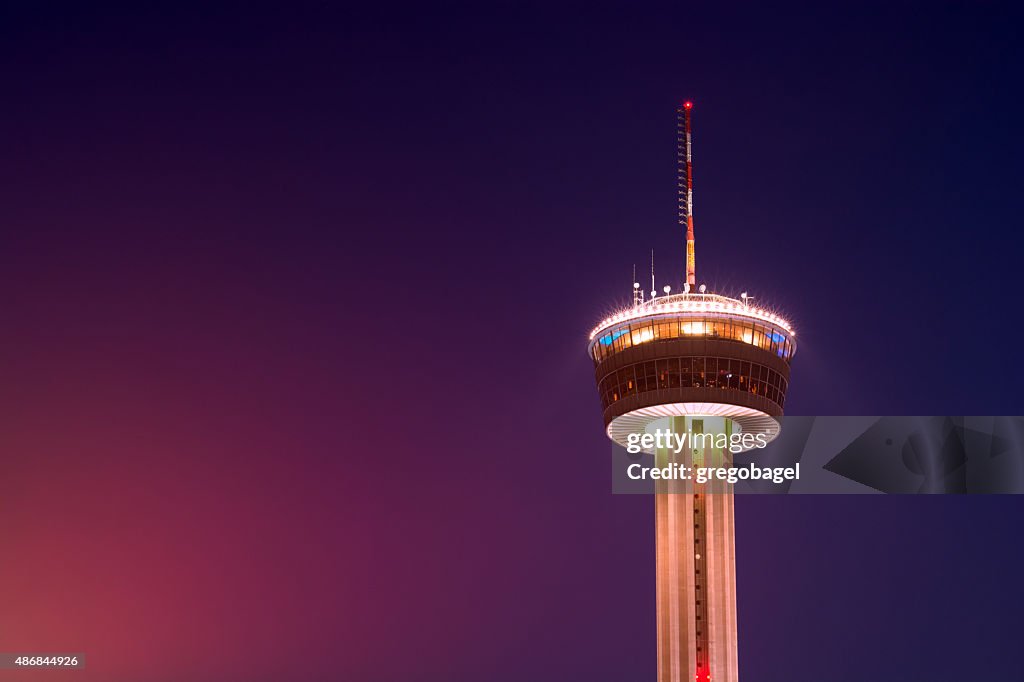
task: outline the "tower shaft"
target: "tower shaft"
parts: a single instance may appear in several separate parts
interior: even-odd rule
[[[734,509],[731,489],[721,482],[698,484],[658,481],[655,498],[656,532],[656,582],[658,661],[658,682],[738,682],[735,563]],[[658,467],[676,462],[688,467],[721,466],[728,458],[727,453],[711,448],[692,448],[677,455],[669,450],[658,450]],[[716,418],[673,417],[669,419],[673,433],[703,433],[705,424]],[[725,432],[732,432],[730,420],[723,420]]]

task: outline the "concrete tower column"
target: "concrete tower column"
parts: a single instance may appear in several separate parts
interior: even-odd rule
[[[733,497],[731,487],[721,481],[697,485],[694,481],[659,481],[655,489],[656,541],[656,581],[658,660],[658,682],[737,682],[737,634]],[[727,449],[688,447],[677,454],[670,448],[657,449],[656,458],[658,468],[678,463],[689,468],[704,466],[728,466],[731,459]],[[668,418],[668,426],[674,434],[731,433],[734,425],[727,418],[679,417]],[[665,428],[664,422],[658,422],[657,427]]]

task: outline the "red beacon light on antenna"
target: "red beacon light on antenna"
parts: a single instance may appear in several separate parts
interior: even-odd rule
[[[685,109],[690,109],[694,106],[693,105],[692,101],[685,101],[683,105]]]

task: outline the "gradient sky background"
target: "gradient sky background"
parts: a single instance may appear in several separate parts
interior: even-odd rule
[[[674,105],[694,99],[698,275],[714,288],[783,307],[801,334],[786,411],[791,414],[1021,414],[1020,328],[1021,18],[997,5],[804,9],[738,7],[716,14],[675,7],[520,4],[496,10],[429,4],[376,10],[310,7],[101,10],[23,5],[0,16],[0,143],[0,651],[85,651],[90,670],[68,675],[0,673],[0,680],[475,681],[652,680],[655,672],[653,509],[650,499],[611,495],[606,442],[585,343],[591,325],[629,295],[630,267],[658,251],[659,285],[677,282],[684,251],[674,205]],[[737,499],[741,671],[744,681],[1021,679],[1021,498],[836,497]]]

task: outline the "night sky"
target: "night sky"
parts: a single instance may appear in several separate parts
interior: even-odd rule
[[[801,415],[1020,414],[1021,128],[1019,16],[994,3],[868,9],[740,7],[713,14],[672,7],[392,5],[375,10],[339,6],[95,9],[23,4],[0,14],[0,294],[0,651],[84,651],[89,670],[68,674],[0,672],[0,680],[299,682],[653,680],[655,672],[653,500],[610,494],[609,453],[585,342],[592,325],[630,296],[631,268],[656,252],[659,286],[679,283],[685,244],[675,217],[675,105],[693,99],[697,277],[724,294],[747,292],[785,311],[800,333],[786,413]],[[1016,497],[791,496],[737,499],[740,669],[744,682],[1019,680],[1024,559],[1019,534],[1024,502]]]

